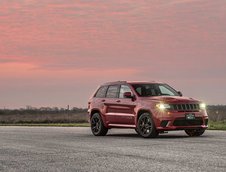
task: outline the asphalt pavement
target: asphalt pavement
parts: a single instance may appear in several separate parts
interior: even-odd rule
[[[89,172],[96,171],[102,171],[106,172],[111,171],[124,171],[128,172],[135,171],[177,171],[181,172],[186,171],[208,171],[212,172],[221,171],[226,171],[226,131],[207,131],[202,137],[189,137],[182,131],[176,131],[161,135],[157,138],[153,139],[145,139],[138,136],[134,130],[124,129],[111,129],[107,136],[99,137],[92,136],[90,129],[86,127],[82,128],[78,127],[2,127],[0,129],[0,171],[50,171],[54,172],[73,171],[85,171]]]

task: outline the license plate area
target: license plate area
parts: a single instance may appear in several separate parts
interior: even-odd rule
[[[185,114],[186,121],[187,120],[195,120],[195,114],[191,113],[187,113],[189,114]]]

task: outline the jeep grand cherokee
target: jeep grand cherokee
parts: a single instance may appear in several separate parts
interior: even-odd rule
[[[207,115],[204,103],[195,99],[182,96],[181,92],[177,91],[165,83],[155,82],[140,82],[119,81],[115,82],[112,82],[101,85],[89,100],[88,105],[88,110],[90,118],[91,128],[92,133],[96,136],[102,136],[107,134],[108,130],[112,128],[133,128],[141,136],[146,138],[149,137],[157,137],[159,133],[162,133],[166,131],[177,130],[184,130],[188,136],[199,136],[204,133],[208,126],[208,115]]]

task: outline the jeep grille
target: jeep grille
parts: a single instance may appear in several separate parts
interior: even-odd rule
[[[197,112],[201,109],[200,108],[199,104],[172,104],[171,106],[173,110],[175,110],[179,112]]]

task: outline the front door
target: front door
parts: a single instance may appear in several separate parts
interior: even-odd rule
[[[124,93],[126,92],[130,92],[132,93],[130,88],[126,85],[117,86],[115,85],[111,85],[113,86],[109,86],[106,96],[107,100],[105,104],[106,108],[106,115],[107,123],[113,126],[122,125],[135,125],[135,111],[134,113],[135,104],[132,100],[131,98],[124,98]]]

